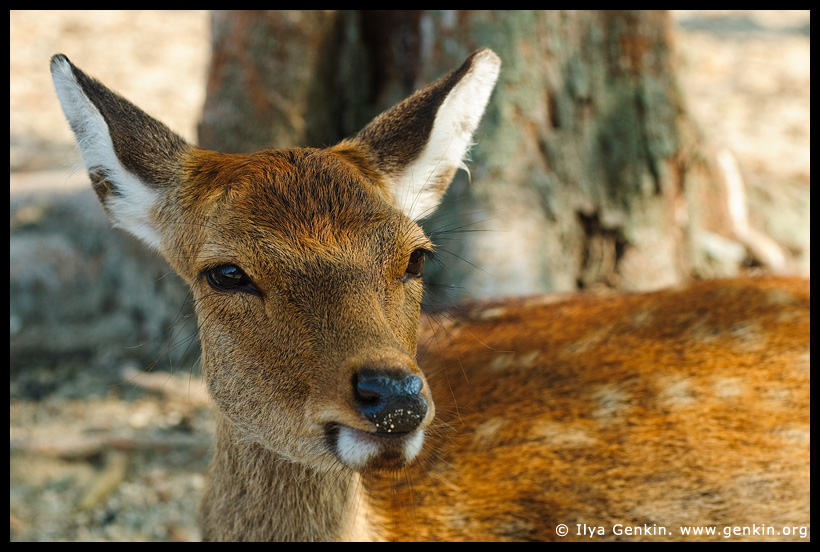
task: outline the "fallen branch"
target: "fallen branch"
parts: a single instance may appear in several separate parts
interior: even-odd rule
[[[147,372],[137,369],[132,366],[126,366],[121,373],[121,377],[124,382],[133,384],[145,390],[157,393],[170,398],[184,402],[191,406],[208,406],[210,401],[205,388],[205,384],[202,378],[191,375],[179,376],[165,372]]]
[[[138,452],[150,451],[159,452],[184,449],[204,453],[208,452],[212,443],[211,436],[185,433],[172,433],[160,435],[136,435],[119,432],[107,432],[93,435],[71,435],[55,439],[10,439],[10,454],[32,454],[70,459],[80,459],[111,451]]]

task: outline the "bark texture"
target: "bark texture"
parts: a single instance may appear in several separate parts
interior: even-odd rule
[[[469,175],[459,173],[441,209],[424,223],[442,250],[443,266],[426,274],[432,302],[448,302],[466,298],[569,290],[603,285],[626,290],[647,290],[676,284],[691,277],[719,275],[701,249],[702,234],[727,233],[724,190],[702,152],[677,84],[669,14],[662,11],[364,11],[215,12],[213,16],[213,57],[200,135],[202,146],[232,152],[293,145],[325,146],[359,130],[371,117],[462,62],[474,49],[486,46],[496,51],[504,62],[498,84],[476,138]]]

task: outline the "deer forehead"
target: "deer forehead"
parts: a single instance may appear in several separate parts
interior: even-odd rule
[[[249,155],[233,155],[194,150],[186,164],[187,184],[182,191],[182,224],[199,228],[203,234],[197,254],[192,256],[203,262],[241,258],[248,264],[274,257],[281,261],[291,259],[299,265],[312,258],[370,261],[377,257],[384,264],[395,258],[400,263],[413,249],[430,244],[421,228],[393,206],[382,179],[357,152],[298,148],[268,150]]]

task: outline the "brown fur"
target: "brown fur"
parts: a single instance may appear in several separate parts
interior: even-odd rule
[[[475,304],[424,316],[419,330],[422,287],[418,251],[434,248],[419,226],[407,217],[394,188],[426,149],[426,135],[443,120],[467,138],[497,75],[498,57],[484,49],[470,57],[464,66],[375,120],[363,132],[333,148],[269,150],[249,155],[226,155],[191,147],[173,135],[158,139],[161,151],[126,149],[131,132],[137,145],[169,130],[95,82],[58,55],[52,65],[61,100],[80,143],[102,201],[114,221],[156,245],[192,288],[202,344],[204,376],[216,409],[216,446],[202,507],[203,537],[207,540],[569,540],[599,539],[687,540],[680,526],[712,527],[721,541],[733,527],[777,532],[745,535],[755,540],[792,538],[783,528],[808,530],[810,519],[810,283],[794,279],[744,279],[702,282],[685,289],[616,296],[550,296]],[[367,393],[360,380],[373,372],[420,384],[411,394],[421,413],[392,412],[407,430],[393,436],[366,414]],[[439,167],[426,160],[435,199],[461,159]],[[236,288],[213,282],[215,268],[239,267],[247,277]],[[424,448],[411,462],[406,455],[423,429]],[[106,149],[106,133],[115,133],[113,154]],[[94,109],[112,123],[100,127]],[[438,118],[443,105],[456,116]],[[378,453],[361,455],[370,442]]]
[[[783,534],[783,526],[807,530],[810,523],[810,285],[799,279],[762,278],[701,282],[684,289],[636,295],[541,297],[476,305],[424,318],[418,358],[427,375],[437,407],[437,432],[429,432],[427,454],[404,473],[375,482],[370,496],[389,497],[392,538],[416,540],[544,540],[590,540],[590,535],[578,534],[578,524],[605,528],[591,539],[705,540],[681,535],[680,526],[717,527],[719,541],[727,527],[767,526],[776,533],[745,535],[750,540],[777,540],[795,538]],[[650,529],[649,535],[629,536],[613,534],[616,524]],[[560,522],[569,525],[569,534],[560,538],[554,531]]]

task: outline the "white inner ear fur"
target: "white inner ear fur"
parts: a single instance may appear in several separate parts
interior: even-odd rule
[[[79,148],[86,168],[92,172],[103,170],[115,191],[105,198],[105,206],[116,227],[121,227],[133,234],[153,248],[160,248],[161,238],[152,219],[152,212],[158,204],[160,196],[159,192],[153,189],[124,167],[117,158],[108,127],[101,113],[85,94],[76,79],[68,62],[64,60],[56,60],[52,66],[52,74],[57,94],[65,114],[75,132]]]
[[[458,168],[466,168],[463,162],[472,143],[473,134],[477,128],[490,97],[500,70],[500,60],[496,54],[488,50],[476,55],[470,70],[453,88],[442,103],[435,117],[429,140],[423,151],[397,178],[394,198],[396,203],[411,220],[417,220],[432,213],[438,205],[447,187],[439,182],[440,178]]]

